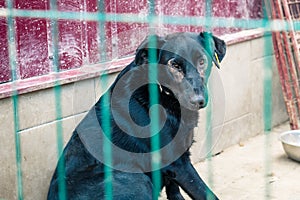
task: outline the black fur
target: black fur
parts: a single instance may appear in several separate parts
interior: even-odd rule
[[[193,199],[206,199],[208,194],[212,195],[216,200],[217,198],[204,183],[191,164],[189,149],[193,141],[193,129],[197,126],[198,118],[198,110],[206,105],[207,99],[206,84],[211,70],[212,62],[216,62],[215,52],[221,62],[225,54],[226,49],[225,42],[205,32],[200,34],[190,33],[178,33],[169,35],[165,37],[153,36],[146,39],[137,50],[135,60],[122,71],[109,89],[103,95],[91,110],[95,112],[96,123],[87,126],[86,132],[91,132],[91,137],[95,134],[90,126],[97,126],[104,127],[103,119],[110,115],[110,123],[111,141],[116,147],[131,152],[145,154],[144,159],[137,159],[129,156],[125,158],[113,149],[112,154],[113,165],[112,174],[113,199],[139,199],[143,200],[152,199],[152,193],[153,187],[151,173],[148,169],[151,164],[151,157],[145,156],[152,151],[150,133],[143,138],[139,137],[142,132],[135,129],[128,121],[126,117],[126,109],[129,109],[129,114],[134,123],[141,127],[147,126],[151,121],[149,115],[150,106],[149,84],[159,92],[158,101],[165,110],[158,115],[164,120],[159,133],[160,148],[168,147],[161,155],[162,167],[159,171],[162,178],[162,187],[165,186],[168,199],[183,199],[179,191],[179,185]],[[59,160],[64,162],[64,169],[67,199],[105,199],[104,187],[107,182],[104,176],[104,165],[97,156],[103,153],[101,145],[93,147],[95,151],[88,151],[86,142],[81,134],[82,128],[78,125]],[[133,86],[136,80],[147,80],[149,69],[149,51],[154,51],[159,70],[157,83],[146,83],[137,88]],[[58,178],[58,168],[52,178],[48,194],[48,200],[59,199]],[[129,105],[125,103],[124,96],[130,94]],[[155,46],[148,43],[149,38],[155,39]],[[118,98],[113,100],[114,90],[118,90]],[[89,123],[90,114],[80,124]],[[128,130],[130,134],[120,128],[118,122]],[[133,168],[137,171],[126,171],[127,168]],[[111,102],[106,102],[106,97],[110,97]],[[164,80],[164,85],[158,80]],[[201,59],[204,54],[206,60]],[[106,134],[104,128],[102,133]]]

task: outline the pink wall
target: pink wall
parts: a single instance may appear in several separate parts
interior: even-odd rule
[[[49,20],[36,18],[24,18],[18,17],[15,22],[16,32],[17,64],[19,78],[22,79],[47,74],[53,70],[51,56],[52,56],[51,35],[50,31]],[[93,22],[66,20],[58,20],[59,66],[60,70],[65,70],[79,67],[85,64],[91,64],[99,62],[100,58],[98,36],[98,22]],[[148,24],[134,23],[106,22],[105,35],[106,33],[106,51],[107,59],[113,59],[123,57],[133,53],[136,47],[147,33]],[[260,18],[262,14],[261,9],[261,0],[249,0],[245,1],[235,0],[212,0],[213,16],[220,17],[251,18]],[[163,17],[163,15],[180,16],[205,16],[205,0],[187,0],[183,1],[171,0],[156,0],[156,15]],[[130,1],[122,0],[106,1],[105,13],[134,13],[146,18],[148,11],[148,7],[147,0],[136,0]],[[6,18],[0,17],[0,82],[6,82],[11,80],[10,75],[8,56],[8,48],[7,29]],[[58,0],[58,10],[65,11],[89,12],[97,12],[97,0]],[[37,10],[49,10],[49,0],[14,0],[14,8],[20,9]],[[166,25],[161,24],[160,29],[165,29],[169,32],[180,31],[187,31],[198,32],[202,30],[202,27]],[[239,30],[235,28],[214,28],[213,33],[220,35],[226,33],[235,32]],[[5,0],[0,0],[0,7],[5,7]]]
[[[49,73],[50,69],[50,65],[48,52],[47,31],[47,19],[31,18],[25,18],[17,17],[15,22],[16,34],[17,64],[18,62],[19,75],[21,79],[28,78],[34,76],[43,75]],[[48,1],[42,0],[32,0],[28,1],[20,0],[15,0],[14,4],[14,8],[20,9],[37,10],[45,10],[49,9]]]
[[[7,23],[5,18],[4,17],[0,17],[0,83],[10,81],[11,79],[10,71],[8,65],[9,65],[8,54],[8,46],[7,27]],[[5,5],[5,0],[0,0],[0,8],[3,8]]]

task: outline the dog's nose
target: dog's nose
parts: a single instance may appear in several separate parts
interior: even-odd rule
[[[193,97],[192,96],[191,103],[199,107],[200,108],[198,109],[203,108],[206,106],[206,102],[204,97],[202,95],[198,95]]]

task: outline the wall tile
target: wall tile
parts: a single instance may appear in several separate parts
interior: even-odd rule
[[[279,77],[278,72],[277,65],[275,65],[274,64],[272,78],[273,76],[272,83],[273,90],[272,97],[272,107],[273,105],[272,114],[272,125],[275,126],[280,124],[288,120],[288,117],[282,91]],[[272,62],[276,63],[275,61]]]
[[[254,60],[259,59],[263,57],[269,56],[273,55],[274,51],[273,53],[272,37],[271,34],[268,34],[264,37],[257,38],[255,39],[250,41],[251,48],[250,49],[250,60]]]
[[[29,93],[22,95],[19,96],[19,102],[20,124],[20,128],[21,130],[29,128],[49,122],[53,121],[54,120],[56,115],[55,108],[56,108],[53,89],[44,89],[46,90],[42,90],[35,92]]]
[[[94,79],[90,79],[79,82],[75,82],[74,84],[73,101],[73,112],[77,114],[88,111],[95,103],[95,90]]]
[[[115,74],[111,74],[106,78],[108,78],[106,83],[103,83],[101,79],[101,77],[96,78],[94,79],[95,83],[95,93],[96,103],[101,96],[111,85],[115,80],[118,74],[119,73],[113,73]]]
[[[0,199],[17,199],[16,182],[16,173],[17,175],[16,166],[16,160],[15,141],[14,124],[12,103],[11,98],[1,99],[0,104],[0,149],[1,147],[0,154],[0,163],[1,161],[0,170],[1,183],[0,186]]]
[[[45,125],[38,126],[34,128],[28,129],[20,133],[21,135],[22,164],[23,177],[24,197],[26,199],[46,199],[48,189],[54,170],[56,166],[58,157],[57,152],[57,135],[56,130],[57,122],[53,122]],[[64,145],[67,143],[76,125],[75,123],[78,119],[75,118],[82,118],[83,114],[73,117],[66,118],[62,121]]]
[[[249,56],[250,49],[250,45],[247,41],[247,43],[241,43],[228,47],[227,55],[226,55],[222,64],[222,67],[219,72],[222,82],[224,86],[225,96],[225,121],[232,120],[246,114],[250,111],[249,99],[251,96],[251,90],[249,86],[251,84],[250,79],[251,81],[250,61]]]
[[[263,128],[263,102],[264,82],[264,66],[265,64],[270,62],[271,66],[273,64],[272,60],[272,56],[268,56],[270,57],[266,57],[252,61],[251,62],[251,93],[250,102],[252,118],[253,121],[252,126],[252,131],[256,133],[262,132]]]
[[[85,112],[89,110],[93,106],[95,102],[94,85],[94,80],[92,79],[82,81],[61,86],[61,97],[59,101],[55,101],[55,93],[53,89],[47,89],[22,95],[19,96],[20,128],[22,130],[27,129],[47,123],[52,122],[56,120],[56,109],[61,105],[61,113],[63,118],[71,116]]]

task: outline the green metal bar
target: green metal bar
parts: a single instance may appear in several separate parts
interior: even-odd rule
[[[227,18],[221,17],[190,16],[176,16],[164,15],[163,19],[158,16],[152,16],[152,21],[162,21],[162,24],[179,25],[186,25],[187,20],[191,26],[205,26],[225,28],[236,27],[234,28],[249,29],[262,28],[266,23],[268,28],[268,29],[265,28],[266,31],[277,30],[285,30],[287,31],[292,29],[300,32],[300,21],[293,21],[291,27],[286,20],[277,20],[255,19],[238,19],[231,17]],[[64,11],[44,10],[32,10],[12,9],[11,13],[8,9],[2,8],[0,11],[0,17],[7,17],[9,12],[10,12],[12,17],[32,17],[37,18],[56,19],[82,20],[89,21],[115,22],[134,23],[147,23],[149,22],[147,18],[142,17],[138,14],[102,13],[86,12],[84,16],[79,12],[68,12]]]
[[[150,83],[149,87],[150,105],[151,108],[150,113],[151,125],[150,129],[151,133],[151,143],[152,161],[151,159],[152,169],[153,191],[152,195],[154,200],[158,199],[160,193],[161,183],[161,177],[160,170],[156,170],[160,168],[161,163],[160,146],[159,125],[159,120],[160,120],[158,107],[159,101],[159,95],[157,85],[151,83],[156,83],[158,78],[157,52],[156,48],[157,41],[155,36],[149,37],[149,45],[155,48],[149,48],[149,67],[148,78]],[[150,28],[153,26],[155,15],[155,0],[148,1],[149,5],[148,23]]]
[[[268,63],[266,58],[265,60],[264,69],[264,97],[263,95],[264,101],[264,108],[263,112],[264,120],[264,125],[265,143],[264,162],[265,160],[264,166],[265,170],[264,174],[265,178],[265,199],[269,199],[271,195],[271,184],[269,184],[269,179],[271,175],[271,149],[269,148],[271,143],[271,137],[270,132],[271,134],[272,120],[272,64]],[[266,38],[264,42],[265,44],[265,52],[269,52],[273,50],[269,47],[269,42]]]
[[[111,143],[107,141],[111,141],[111,132],[110,111],[108,106],[102,106],[101,112],[102,112],[101,116],[104,116],[101,118],[102,122],[102,127],[103,132],[107,138],[109,140],[104,140],[103,145],[103,150],[104,154],[103,156],[105,165],[104,166],[104,174],[105,182],[104,195],[106,200],[112,200],[113,198],[113,189],[112,184],[113,172],[111,167],[112,165],[112,150]],[[104,86],[108,84],[108,75],[103,75],[100,80],[102,86],[103,84]],[[110,101],[110,99],[109,95],[105,95],[101,98],[103,98],[103,104],[101,105],[108,105]]]
[[[18,101],[19,103],[18,93],[15,89],[12,96],[13,105],[14,121],[15,143],[16,156],[17,174],[17,185],[18,199],[22,200],[23,198],[22,172],[22,162],[20,142],[21,139],[19,133],[20,130],[19,125],[19,120]]]
[[[264,74],[264,130],[266,131],[270,131],[272,127],[272,66],[265,58],[264,69],[265,73]],[[272,52],[272,42],[270,38],[266,37],[264,37],[264,49],[265,55],[268,55],[269,52]],[[264,7],[264,17],[266,22],[263,27],[266,29],[268,29],[269,24],[267,23],[268,19],[267,12],[265,6]]]
[[[263,86],[264,90],[263,97],[263,103],[264,111],[263,109],[264,127],[265,140],[264,143],[265,149],[264,156],[264,168],[265,188],[265,192],[264,196],[266,200],[271,198],[271,184],[269,184],[269,179],[271,171],[271,150],[269,147],[271,143],[271,134],[270,136],[272,125],[272,66],[273,68],[272,63],[268,62],[268,59],[264,58],[264,73]],[[269,28],[270,23],[268,23],[269,18],[267,8],[271,8],[270,4],[269,6],[269,1],[263,1],[265,0],[262,1],[263,7],[264,19],[265,23],[263,27],[268,30]],[[272,52],[272,41],[269,37],[264,37],[264,49],[265,55],[268,55],[268,52]]]
[[[54,91],[55,98],[56,118],[56,133],[57,151],[57,155],[59,159],[58,162],[57,166],[58,180],[58,190],[59,200],[63,200],[67,199],[67,195],[65,179],[64,180],[65,174],[65,161],[63,156],[62,156],[64,144],[63,141],[62,115],[61,96],[61,86],[58,80],[59,80],[59,59],[58,32],[58,26],[57,19],[55,19],[51,18],[51,33],[53,57],[53,67],[52,71],[55,72],[56,78],[55,84],[53,89]],[[51,0],[50,3],[50,7],[51,11],[57,11],[57,1],[55,0]]]
[[[212,102],[210,98],[206,108],[206,130],[205,128],[206,134],[206,140],[207,158],[208,172],[207,170],[208,176],[208,183],[212,188],[213,186],[213,182],[214,182],[213,178],[213,174],[212,153],[212,106]],[[206,0],[205,7],[206,9],[205,18],[205,31],[210,32],[212,31],[212,26],[211,28],[212,20],[212,1],[210,0]],[[211,49],[210,44],[210,39],[211,39],[208,34],[205,41],[206,50],[207,49]],[[214,200],[214,196],[211,192],[207,192],[207,199],[210,200]],[[208,91],[209,93],[210,84],[208,84]],[[211,52],[213,57],[214,56],[213,52]],[[205,78],[208,79],[208,77]]]
[[[103,132],[107,138],[107,140],[103,140],[103,150],[104,154],[103,156],[105,165],[104,166],[104,173],[105,183],[104,194],[106,200],[113,200],[113,189],[112,184],[113,172],[111,167],[112,165],[112,150],[111,143],[106,141],[111,141],[111,123],[110,119],[111,119],[109,107],[104,105],[109,105],[110,99],[110,95],[104,95],[103,100],[101,112],[102,127]],[[100,32],[99,35],[99,39],[100,61],[103,62],[107,61],[106,54],[106,30],[105,21],[106,23],[105,0],[98,0],[97,2],[99,10],[97,14],[98,19],[99,23],[99,28]],[[107,86],[108,82],[108,74],[104,73],[100,78],[100,83],[103,87]]]
[[[152,170],[153,188],[153,199],[158,199],[160,191],[161,185],[161,178],[160,171],[156,169],[160,169],[161,162],[160,147],[160,135],[158,134],[160,130],[159,129],[159,107],[155,105],[159,105],[159,96],[158,89],[156,84],[150,84],[149,86],[150,105],[151,109],[150,108],[151,128],[151,142],[152,162],[152,166],[153,172]],[[156,60],[156,50],[154,49],[149,49],[149,75],[148,73],[149,81],[151,83],[156,82],[157,78],[157,64],[153,62],[157,61]],[[155,43],[155,38],[151,38],[149,43]]]
[[[62,156],[64,144],[63,141],[63,136],[62,119],[61,100],[61,86],[58,81],[57,81],[54,87],[55,98],[56,112],[56,134],[57,140],[56,138],[57,144],[57,153],[58,157],[61,156],[59,160],[58,163],[57,167],[58,173],[58,181],[59,199],[63,200],[67,199],[67,195],[65,179],[64,180],[65,174],[65,170],[64,157]]]
[[[214,19],[214,17],[212,17],[212,4],[211,0],[206,0],[205,3],[205,21],[204,19],[205,26],[205,30],[211,32],[212,23]]]
[[[13,108],[14,132],[15,140],[16,161],[17,173],[17,197],[19,200],[23,200],[23,196],[22,165],[21,148],[20,146],[21,140],[19,132],[20,131],[19,120],[19,115],[18,104],[19,100],[18,96],[18,92],[16,89],[15,82],[18,78],[17,73],[16,55],[15,30],[15,26],[13,16],[14,15],[13,10],[13,4],[12,0],[6,0],[6,4],[8,12],[7,18],[8,28],[8,35],[9,41],[8,39],[9,46],[8,44],[9,52],[9,64],[11,71],[11,77],[13,85],[12,84],[13,90],[12,100]]]

